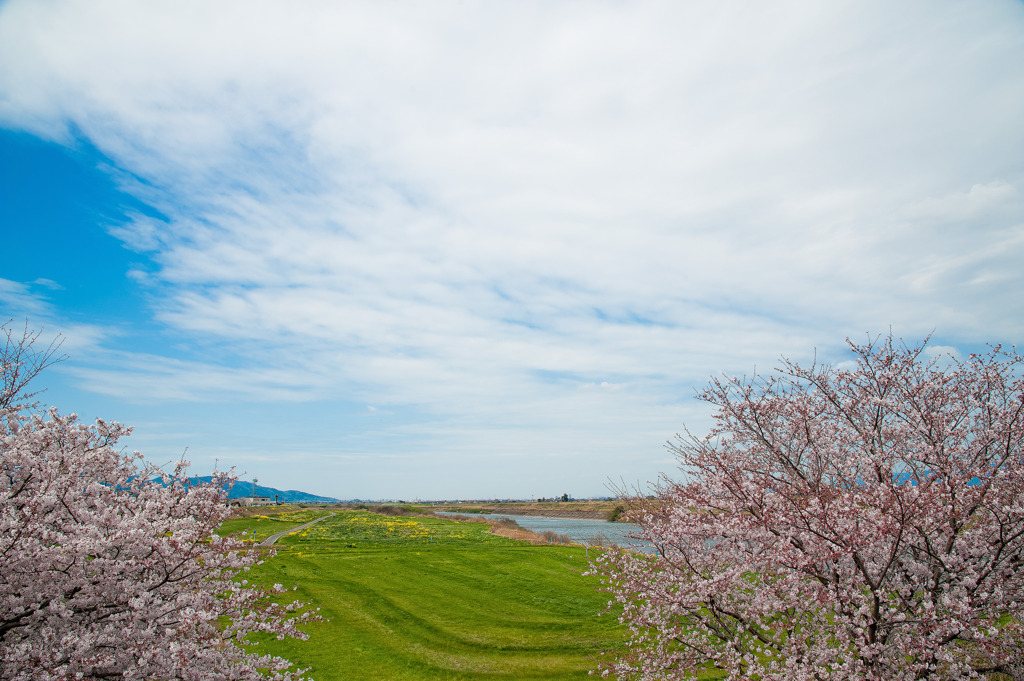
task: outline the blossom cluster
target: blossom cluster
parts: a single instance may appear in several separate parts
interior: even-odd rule
[[[770,377],[713,381],[702,397],[717,407],[716,426],[708,436],[681,438],[673,447],[684,477],[680,482],[663,479],[654,498],[634,498],[631,513],[657,554],[605,553],[594,569],[603,575],[631,631],[632,652],[605,669],[605,673],[640,679],[692,678],[710,669],[723,670],[730,679],[823,680],[975,679],[996,671],[1024,679],[1024,381],[1020,378],[1021,357],[998,349],[966,360],[924,361],[923,348],[900,347],[890,338],[882,343],[853,346],[857,366],[843,371],[822,365],[806,369],[787,362]]]
[[[287,660],[253,652],[246,644],[252,632],[305,638],[298,624],[318,618],[298,603],[278,604],[281,585],[265,590],[246,583],[245,573],[267,555],[236,539],[218,537],[216,531],[228,513],[224,489],[233,478],[218,472],[210,484],[191,484],[183,461],[169,475],[146,463],[139,453],[122,453],[117,444],[131,429],[102,419],[88,426],[53,409],[38,414],[17,400],[25,381],[18,377],[29,349],[24,342],[0,350],[4,375],[0,388],[0,680],[45,681],[60,679],[168,679],[221,681],[266,678],[287,681],[303,678]]]

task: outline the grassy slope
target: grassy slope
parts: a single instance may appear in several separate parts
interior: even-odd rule
[[[282,655],[307,668],[315,680],[544,679],[583,679],[600,653],[623,646],[623,629],[611,615],[598,617],[608,599],[591,579],[579,574],[587,566],[582,547],[530,546],[488,534],[486,525],[429,518],[398,518],[344,510],[339,515],[281,540],[278,555],[254,572],[253,580],[298,585],[297,597],[318,606],[330,622],[309,627],[310,641],[263,641],[260,650]]]
[[[321,508],[304,509],[298,506],[285,505],[272,507],[256,507],[252,509],[244,509],[244,514],[227,520],[222,525],[218,532],[223,536],[241,533],[244,538],[259,541],[277,532],[298,526],[316,518],[326,515],[330,512]]]

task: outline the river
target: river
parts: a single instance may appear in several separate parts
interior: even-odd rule
[[[629,536],[639,534],[639,526],[631,523],[565,518],[552,518],[495,513],[482,516],[493,519],[502,518],[512,518],[522,527],[537,533],[552,532],[570,537],[574,542],[592,545],[618,545],[624,548],[635,548],[643,551],[650,550],[653,546],[649,542]],[[439,512],[438,515],[471,515],[452,512]]]

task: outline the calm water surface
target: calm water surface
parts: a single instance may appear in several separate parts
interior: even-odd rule
[[[648,542],[635,538],[629,535],[638,535],[640,531],[639,526],[629,523],[567,518],[548,518],[494,513],[482,516],[494,519],[506,517],[513,519],[522,527],[538,533],[549,531],[572,538],[575,542],[594,545],[603,545],[616,544],[625,548],[633,547],[644,549],[653,546]],[[441,512],[437,515],[472,515],[446,512]]]

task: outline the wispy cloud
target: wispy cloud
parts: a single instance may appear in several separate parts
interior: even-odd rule
[[[0,278],[0,300],[6,309],[15,311],[15,313],[38,314],[48,309],[47,301],[42,295],[32,293],[30,286],[23,283]]]
[[[17,327],[28,323],[28,330],[41,333],[39,343],[45,345],[53,341],[61,343],[59,354],[74,352],[90,352],[110,339],[117,332],[104,326],[71,321],[63,317],[46,294],[38,289],[42,287],[48,291],[62,288],[58,283],[40,279],[31,283],[35,286],[0,278],[0,323],[7,324],[16,332]]]
[[[60,141],[71,123],[116,163],[122,185],[167,219],[140,215],[110,232],[154,263],[133,275],[153,291],[153,319],[187,338],[230,350],[231,364],[141,355],[77,372],[94,389],[188,401],[233,394],[248,400],[343,399],[431,415],[405,443],[431,432],[450,451],[547,451],[564,457],[601,450],[608,466],[668,438],[692,410],[692,388],[713,373],[766,369],[779,355],[840,354],[844,336],[888,330],[916,339],[935,329],[942,342],[1015,341],[1024,333],[1020,264],[1024,251],[1024,74],[1005,65],[1024,62],[1024,9],[1019,3],[836,3],[809,9],[804,4],[690,3],[347,4],[38,2],[9,2],[0,7],[0,122]]]

